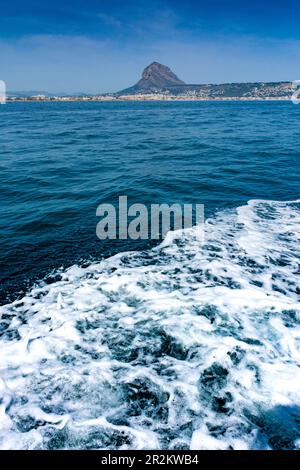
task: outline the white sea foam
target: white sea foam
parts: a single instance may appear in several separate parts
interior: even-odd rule
[[[197,228],[180,233],[180,237],[168,237],[162,245],[148,252],[122,253],[87,268],[73,267],[64,272],[60,281],[35,288],[20,301],[1,307],[0,422],[0,446],[4,449],[77,448],[122,449],[145,448],[196,449],[247,449],[300,448],[300,306],[299,302],[300,216],[300,201],[288,202],[250,201],[247,205],[231,211],[225,211],[206,221],[205,244],[200,243]]]

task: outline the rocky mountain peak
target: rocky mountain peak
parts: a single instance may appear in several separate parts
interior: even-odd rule
[[[170,68],[160,63],[155,61],[146,67],[143,72],[141,78],[137,84],[130,88],[123,91],[128,92],[139,92],[164,89],[173,86],[180,85],[184,85],[184,82],[175,75]]]

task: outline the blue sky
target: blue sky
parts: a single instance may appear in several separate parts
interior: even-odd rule
[[[300,2],[292,0],[283,1],[201,0],[156,0],[152,1],[138,0],[129,1],[111,0],[54,0],[41,2],[36,0],[0,0],[0,79],[6,80],[9,90],[45,90],[53,92],[72,92],[83,91],[95,93],[119,90],[136,82],[145,66],[155,60],[170,66],[177,75],[188,83],[217,83],[239,81],[263,81],[300,79]]]

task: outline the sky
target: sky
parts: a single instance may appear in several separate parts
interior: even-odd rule
[[[246,81],[275,81],[300,79],[300,2],[295,0],[259,0],[179,0],[109,0],[0,0],[0,79],[5,81],[9,91],[32,90],[74,93],[78,92],[97,93],[116,91],[134,84],[139,79],[143,68],[155,60],[168,66],[186,83],[218,83]]]

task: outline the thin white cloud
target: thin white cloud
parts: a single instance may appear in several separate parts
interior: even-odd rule
[[[120,28],[122,24],[122,23],[117,17],[103,13],[98,13],[97,16],[97,18],[107,25],[116,28]]]

